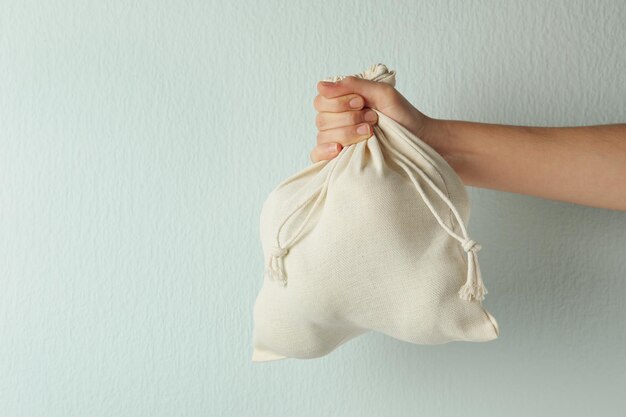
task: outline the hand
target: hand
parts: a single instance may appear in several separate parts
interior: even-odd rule
[[[373,126],[377,121],[377,115],[370,108],[376,109],[398,122],[420,138],[428,122],[432,120],[409,103],[394,87],[387,83],[367,80],[352,76],[349,76],[335,83],[318,82],[317,87],[319,94],[315,97],[314,106],[318,113],[316,117],[316,125],[319,131],[317,137],[317,145],[310,154],[310,158],[313,163],[334,158],[341,150],[345,146],[365,140],[373,135]]]

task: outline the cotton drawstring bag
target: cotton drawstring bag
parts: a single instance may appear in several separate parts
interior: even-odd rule
[[[306,359],[324,356],[351,339],[370,331],[380,332],[399,340],[416,344],[440,344],[452,341],[489,341],[498,338],[499,330],[496,320],[481,304],[486,292],[476,255],[482,247],[467,235],[470,208],[467,192],[459,177],[443,158],[415,135],[386,115],[375,109],[379,118],[369,139],[344,147],[335,158],[317,162],[286,179],[273,189],[262,206],[260,218],[260,237],[266,264],[262,287],[254,305],[253,351],[252,362],[259,362],[290,358]],[[354,76],[395,85],[395,73],[382,64],[377,64]],[[336,81],[346,76],[334,76],[323,81]]]

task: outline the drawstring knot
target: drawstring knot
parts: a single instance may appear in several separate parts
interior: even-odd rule
[[[284,262],[283,257],[290,251],[286,248],[276,247],[272,247],[266,269],[265,274],[269,279],[273,281],[277,281],[283,286],[285,286],[287,280],[284,268]]]
[[[476,253],[482,248],[475,240],[467,239],[461,243],[465,252],[467,252],[468,258],[468,271],[466,283],[458,290],[459,297],[468,301],[473,298],[477,300],[484,300],[485,296],[488,292],[483,283]]]
[[[465,252],[477,252],[482,248],[480,244],[471,239],[466,239],[462,244],[462,246]]]
[[[278,257],[282,257],[286,255],[289,251],[287,248],[275,247],[274,246],[271,250],[272,257],[273,256]]]

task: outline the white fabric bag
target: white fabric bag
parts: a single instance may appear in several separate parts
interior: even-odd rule
[[[458,176],[441,156],[405,128],[376,109],[378,120],[371,138],[346,147],[332,160],[317,162],[281,182],[269,195],[262,208],[260,218],[260,235],[266,264],[262,287],[254,305],[253,363],[288,358],[313,358],[326,355],[347,341],[369,331],[376,331],[400,340],[416,344],[439,344],[454,341],[489,341],[499,337],[497,320],[481,305],[486,291],[482,280],[476,254],[481,246],[468,237],[469,203],[466,189]],[[385,65],[377,64],[354,76],[395,85],[395,71],[389,71]],[[345,76],[335,76],[324,81],[337,81]]]

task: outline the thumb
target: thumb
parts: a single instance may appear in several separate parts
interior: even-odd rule
[[[383,82],[368,80],[353,76],[348,76],[334,83],[321,81],[317,83],[317,87],[319,94],[327,98],[332,98],[349,94],[357,94],[364,98],[365,102],[364,106],[379,109],[383,109],[388,106],[393,102],[395,93],[398,93],[393,86],[387,83]]]

